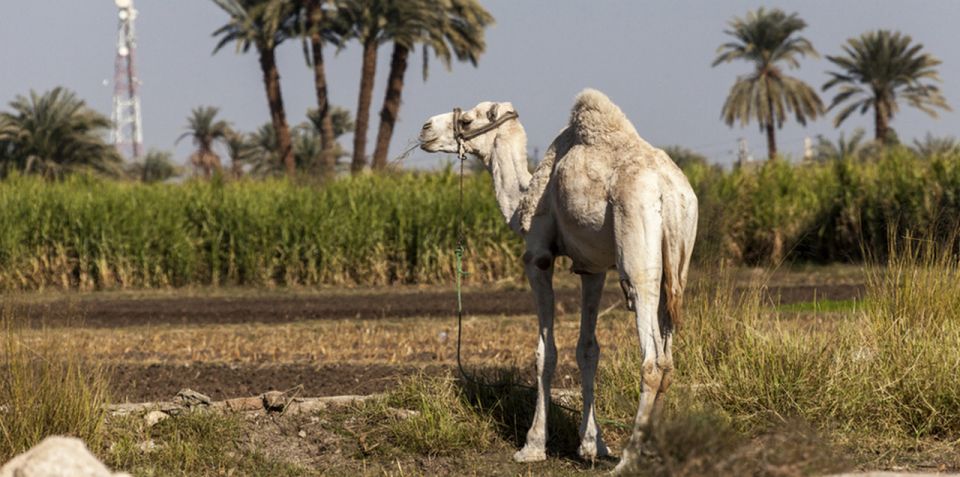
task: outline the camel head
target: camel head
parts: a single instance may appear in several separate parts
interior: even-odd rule
[[[459,110],[431,117],[423,126],[419,138],[421,149],[428,152],[458,153],[458,139],[463,144],[465,152],[485,158],[489,157],[499,130],[509,121],[518,117],[512,104],[508,102],[482,102],[470,110],[459,112]]]

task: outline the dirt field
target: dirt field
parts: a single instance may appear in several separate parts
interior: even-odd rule
[[[219,399],[303,386],[304,395],[370,394],[388,389],[399,377],[419,372],[437,374],[455,365],[455,293],[439,288],[398,287],[368,290],[182,290],[147,292],[106,292],[82,294],[49,294],[17,298],[16,314],[51,332],[83,338],[87,357],[107,363],[113,369],[113,400],[134,402],[167,399],[183,388],[192,388]],[[536,332],[532,300],[527,289],[516,285],[467,290],[463,302],[469,316],[465,324],[464,358],[470,365],[513,366],[531,371]],[[859,298],[863,289],[854,270],[781,271],[768,278],[765,292],[772,304],[794,304],[822,300],[847,300]],[[579,291],[569,279],[558,286],[558,343],[562,351],[557,383],[561,387],[577,387],[579,378],[572,358],[578,323]],[[609,314],[598,330],[605,352],[615,351],[620,341],[632,338],[631,320],[622,309],[620,290],[612,280],[606,288],[601,308]],[[751,271],[740,271],[737,280],[748,282]]]

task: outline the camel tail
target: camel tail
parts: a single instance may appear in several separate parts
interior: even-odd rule
[[[603,93],[597,90],[588,88],[579,93],[571,110],[570,125],[580,143],[588,145],[594,145],[607,144],[615,147],[627,142],[639,140],[639,135],[624,113]]]
[[[693,245],[684,240],[680,240],[671,246],[666,238],[662,242],[663,261],[662,266],[662,293],[665,298],[666,311],[672,328],[676,333],[683,325],[683,298],[690,258],[690,251],[688,247]]]

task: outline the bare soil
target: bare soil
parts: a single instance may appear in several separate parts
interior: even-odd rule
[[[171,291],[136,295],[98,293],[16,301],[12,308],[32,326],[70,331],[77,339],[91,340],[87,346],[92,354],[110,348],[114,402],[135,402],[169,399],[184,387],[194,389],[217,399],[253,395],[269,390],[287,390],[301,385],[304,395],[312,396],[377,393],[389,389],[399,378],[418,372],[435,374],[449,370],[453,362],[449,350],[439,353],[419,348],[429,359],[416,360],[417,349],[398,362],[366,358],[353,362],[334,364],[327,359],[300,360],[297,354],[311,347],[309,343],[276,335],[269,344],[273,349],[286,343],[288,359],[278,362],[268,354],[249,362],[230,362],[229,358],[211,361],[203,354],[216,347],[233,348],[244,332],[231,327],[245,324],[274,325],[371,321],[370,327],[402,327],[405,319],[423,326],[424,320],[453,320],[457,297],[452,291],[398,287],[392,290],[282,292],[272,293],[261,290],[204,293]],[[464,308],[471,317],[533,315],[535,310],[528,290],[518,289],[473,289],[464,294]],[[789,283],[764,290],[771,303],[789,304],[814,300],[845,300],[862,297],[863,285],[844,283],[817,285]],[[567,325],[576,328],[580,290],[567,287],[556,290],[559,316],[570,315]],[[475,342],[465,342],[471,360],[490,359],[500,362],[510,357],[497,348],[485,350]],[[559,387],[577,387],[578,375],[573,364],[561,362],[557,374]],[[600,309],[622,309],[622,297],[616,286],[608,286]],[[168,336],[170,350],[160,353],[146,348],[150,337]],[[178,342],[175,337],[197,333],[202,337]],[[226,325],[219,334],[191,330],[221,329],[219,325]],[[123,343],[108,344],[108,337],[116,337]],[[354,342],[353,346],[371,342],[366,337]]]
[[[197,363],[188,365],[150,364],[120,364],[112,368],[112,401],[117,402],[144,402],[171,399],[180,389],[189,388],[202,393],[217,401],[240,396],[250,396],[273,390],[284,391],[299,388],[302,396],[365,395],[384,392],[392,386],[399,378],[420,372],[436,376],[446,368],[439,366],[416,367],[375,364],[363,365],[354,364],[314,366],[290,364],[261,366]]]
[[[206,297],[169,295],[164,297],[136,298],[111,296],[83,299],[61,298],[43,302],[23,303],[17,307],[34,325],[53,326],[78,326],[86,328],[113,328],[149,325],[205,325],[251,323],[284,323],[304,321],[353,318],[366,320],[418,317],[454,317],[457,295],[450,291],[416,291],[402,290],[358,294],[323,293],[305,296],[224,296]],[[469,315],[519,315],[536,313],[532,298],[528,290],[467,291],[463,296],[464,308]],[[771,303],[788,304],[822,300],[848,300],[862,297],[864,288],[861,284],[831,284],[827,285],[797,285],[768,287],[764,292]],[[580,301],[579,289],[557,289],[556,294],[558,308],[569,311],[578,309]],[[601,310],[622,301],[621,292],[608,286],[602,298]],[[68,308],[74,313],[62,313]]]

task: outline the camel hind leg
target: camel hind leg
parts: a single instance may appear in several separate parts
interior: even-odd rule
[[[673,365],[667,361],[666,339],[661,331],[660,315],[663,272],[662,240],[663,236],[661,202],[655,188],[637,188],[637,194],[616,205],[614,213],[614,229],[617,252],[617,263],[622,285],[629,299],[634,304],[641,358],[641,396],[632,434],[622,453],[621,460],[614,472],[619,473],[630,471],[636,462],[640,447],[651,424],[651,416],[663,381],[664,371]]]
[[[663,271],[658,313],[658,318],[661,334],[664,340],[663,375],[655,403],[653,414],[657,417],[661,412],[666,393],[672,382],[673,367],[672,350],[673,333],[682,325],[682,314],[683,294],[685,289],[691,256],[696,233],[697,219],[696,204],[685,209],[686,214],[666,215],[672,219],[669,224],[664,224],[664,234],[661,245],[662,249]]]

